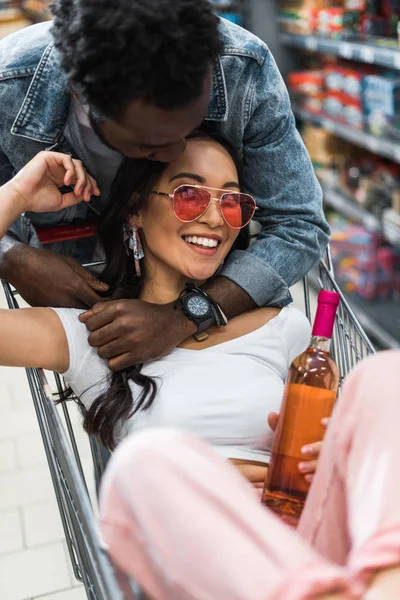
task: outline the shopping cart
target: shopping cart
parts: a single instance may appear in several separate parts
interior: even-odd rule
[[[70,558],[76,579],[83,582],[89,600],[121,600],[140,599],[141,593],[134,581],[129,581],[113,567],[102,545],[88,490],[69,410],[66,404],[56,407],[48,379],[42,369],[26,369],[29,384],[45,449],[64,530]],[[319,266],[318,285],[322,288],[339,292],[342,300],[338,310],[332,343],[332,352],[340,370],[341,380],[362,359],[375,351],[373,347],[340,291],[334,279],[331,257],[328,250],[324,261]],[[98,484],[104,468],[101,449],[95,440],[90,440],[96,483]],[[8,283],[2,281],[9,308],[18,309],[17,294]],[[309,281],[306,277],[303,282],[304,290],[305,312],[310,320]],[[58,391],[63,390],[63,380],[55,374],[55,380]]]

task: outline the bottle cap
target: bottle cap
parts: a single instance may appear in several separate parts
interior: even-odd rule
[[[336,311],[340,301],[340,295],[336,292],[325,290],[320,290],[318,298],[318,306],[311,335],[320,337],[331,338],[335,321]]]
[[[339,305],[340,301],[340,296],[337,292],[325,290],[320,290],[318,297],[318,304],[322,303],[331,304],[335,306],[336,307]]]

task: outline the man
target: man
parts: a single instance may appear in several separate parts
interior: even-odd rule
[[[81,160],[100,185],[101,197],[90,204],[49,215],[28,215],[15,225],[0,249],[0,277],[9,280],[30,304],[94,307],[83,317],[91,333],[90,342],[115,370],[163,356],[192,333],[223,321],[222,311],[229,318],[260,304],[284,305],[292,301],[288,287],[300,279],[318,260],[328,241],[328,227],[323,216],[320,191],[309,158],[297,132],[284,83],[266,45],[250,33],[215,16],[208,0],[58,0],[54,7],[54,24],[39,24],[6,38],[0,45],[0,185],[12,177],[35,153],[46,148],[69,153]],[[232,137],[244,158],[245,190],[257,198],[261,233],[248,251],[236,251],[222,269],[220,276],[204,286],[213,318],[203,321],[186,309],[174,310],[173,305],[152,305],[139,300],[100,302],[107,287],[86,271],[72,256],[84,261],[93,250],[89,242],[59,245],[48,251],[41,248],[34,228],[85,221],[106,205],[110,187],[123,156],[169,161],[175,159],[185,146],[185,137],[205,119],[216,129]]]

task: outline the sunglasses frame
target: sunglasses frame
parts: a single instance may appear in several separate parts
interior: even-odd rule
[[[175,215],[178,220],[184,223],[194,222],[202,216],[208,209],[212,200],[218,203],[221,216],[230,228],[238,230],[242,229],[248,225],[254,216],[256,210],[258,210],[254,197],[249,194],[241,192],[237,190],[228,190],[219,188],[215,188],[193,184],[181,184],[171,193],[163,192],[156,190],[151,190],[151,193],[157,194],[162,196],[169,197],[172,201],[173,210]],[[210,198],[208,203],[204,210],[195,218],[188,221],[182,219],[176,214],[174,200],[175,193],[182,187],[188,187],[205,190],[205,191],[210,192]],[[254,209],[251,217],[247,223],[239,227],[235,227],[230,224],[225,217],[222,208],[221,203],[225,194],[233,194],[242,194],[250,198],[254,201]],[[210,191],[218,191],[223,192],[220,198],[213,197]]]

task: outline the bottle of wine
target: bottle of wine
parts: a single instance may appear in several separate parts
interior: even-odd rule
[[[339,380],[338,368],[329,353],[330,341],[332,335],[336,312],[341,297],[335,292],[321,290],[318,297],[318,306],[312,331],[310,346],[292,362],[286,383],[277,427],[274,434],[271,458],[262,498],[263,503],[279,515],[289,524],[296,525],[303,508],[309,486],[298,468],[299,462],[305,459],[300,450],[304,445],[322,440],[324,432],[321,420],[331,415],[337,395]]]

